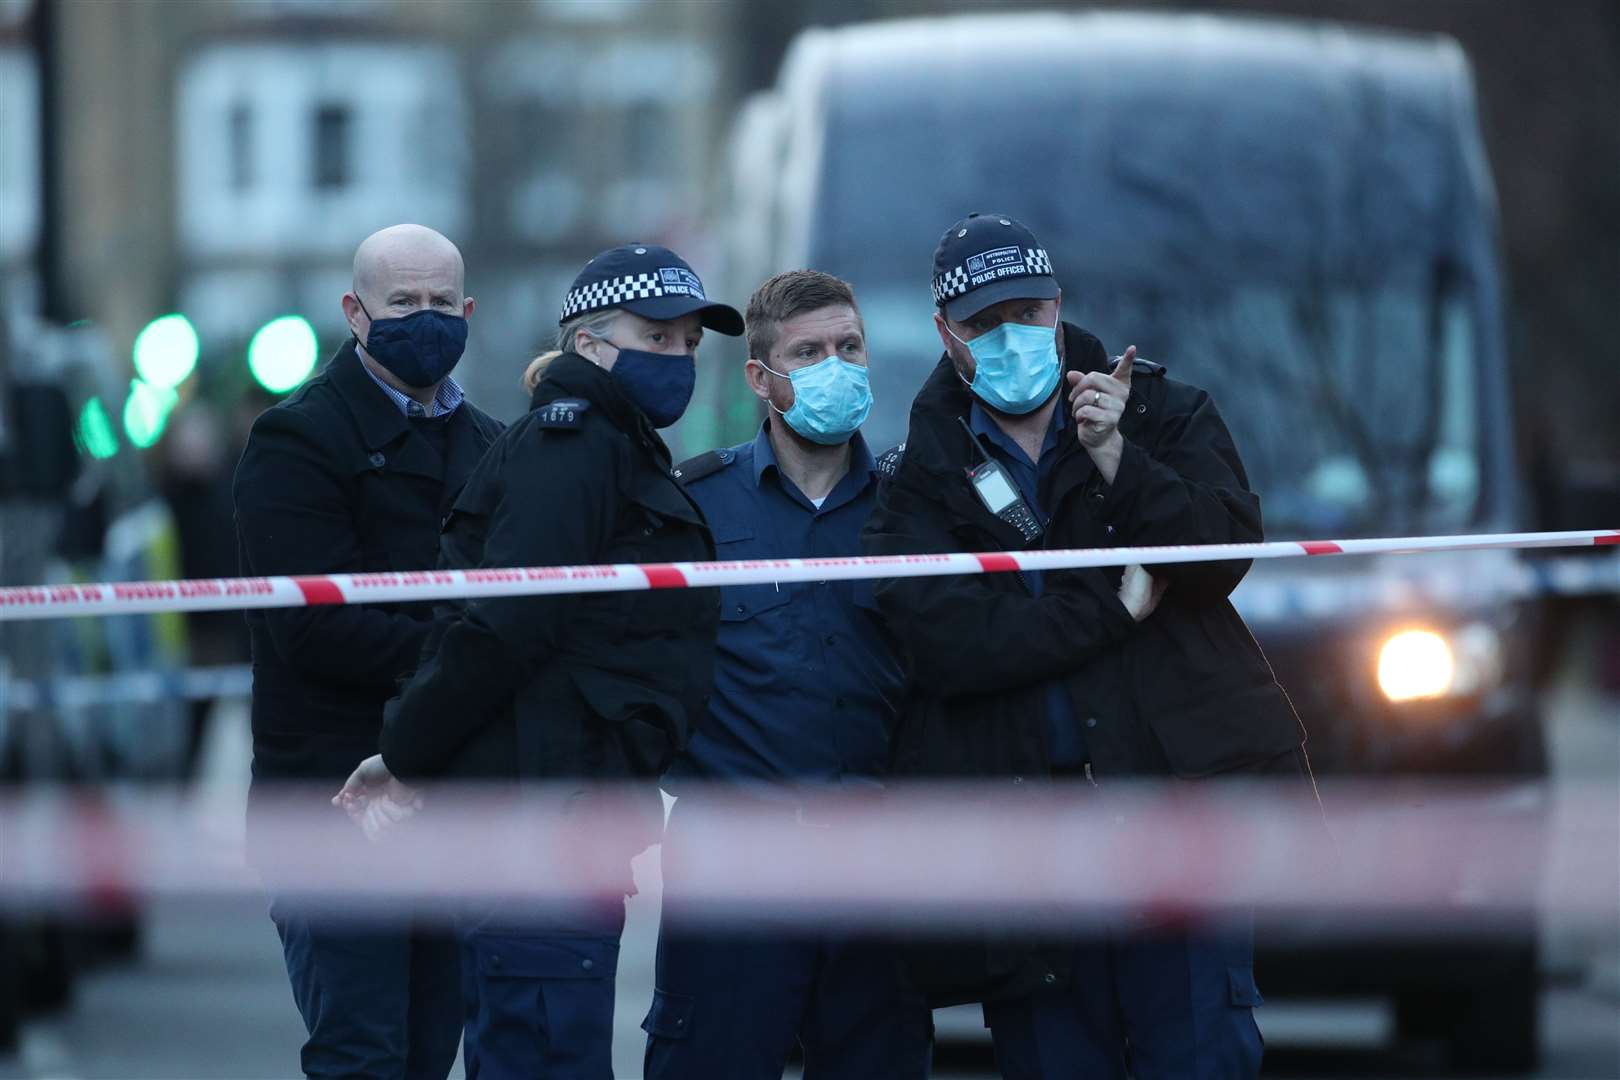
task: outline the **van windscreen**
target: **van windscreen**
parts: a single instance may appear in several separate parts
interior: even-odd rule
[[[1208,390],[1234,439],[1262,502],[1269,537],[1343,537],[1464,531],[1475,520],[1482,480],[1477,379],[1473,376],[1473,332],[1465,305],[1418,287],[1369,289],[1258,286],[1177,293],[1073,282],[1063,294],[1063,318],[1094,331],[1113,355],[1134,343],[1142,357],[1164,365],[1170,377]],[[911,398],[942,355],[927,296],[916,289],[863,286],[858,293],[868,330],[875,408],[864,430],[875,452],[903,440]]]

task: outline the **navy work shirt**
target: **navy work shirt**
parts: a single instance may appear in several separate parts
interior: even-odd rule
[[[889,741],[903,692],[903,676],[873,601],[870,581],[829,581],[723,587],[713,690],[708,711],[664,786],[677,793],[684,778],[873,784],[887,771]],[[878,476],[873,458],[858,432],[852,437],[850,470],[817,508],[778,467],[766,423],[752,443],[720,451],[724,467],[688,482],[687,490],[708,519],[720,560],[833,557],[859,555],[859,532],[873,507]]]
[[[1062,398],[1057,404],[1043,442],[1038,462],[1032,461],[1016,441],[1006,434],[975,398],[971,408],[969,422],[970,429],[979,442],[1008,473],[1043,529],[1047,526],[1049,515],[1040,498],[1041,483],[1056,464],[1069,417]],[[1080,767],[1088,758],[1083,730],[1079,724],[1073,702],[1063,679],[1053,679],[1044,684],[1045,717],[1051,761],[1054,768],[1071,769]],[[1040,597],[1043,586],[1043,572],[1025,570],[1022,575],[1034,596]]]

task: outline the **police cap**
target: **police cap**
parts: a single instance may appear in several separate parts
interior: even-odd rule
[[[944,307],[948,318],[960,322],[997,303],[1011,299],[1056,299],[1059,291],[1049,257],[1027,228],[1007,215],[974,213],[952,225],[942,236],[934,254],[932,284],[935,303]]]
[[[742,335],[745,323],[740,313],[730,306],[707,300],[701,281],[686,261],[665,247],[649,244],[626,244],[601,252],[585,265],[566,294],[558,325],[584,314],[611,308],[623,308],[649,319],[666,321],[697,311],[704,327],[732,336]]]

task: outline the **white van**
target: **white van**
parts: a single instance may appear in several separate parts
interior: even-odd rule
[[[1127,345],[1212,393],[1238,442],[1273,539],[1493,532],[1525,528],[1507,388],[1493,188],[1479,133],[1470,69],[1456,42],[1305,23],[1182,15],[1052,13],[901,21],[805,32],[792,45],[775,88],[742,109],[731,149],[724,295],[741,300],[773,272],[811,266],[852,281],[867,323],[876,405],[865,430],[876,453],[904,439],[910,400],[940,356],[929,286],[931,252],[943,228],[971,211],[1012,214],[1029,226],[1050,254],[1063,290],[1063,313],[1118,351]],[[1300,710],[1330,806],[1335,778],[1352,775],[1463,774],[1502,782],[1505,813],[1541,814],[1546,769],[1542,727],[1526,667],[1537,608],[1510,591],[1516,555],[1490,551],[1434,556],[1261,562],[1235,597]],[[1483,941],[1427,932],[1384,946],[1331,935],[1261,955],[1261,985],[1269,994],[1391,993],[1401,1034],[1445,1037],[1457,1064],[1526,1069],[1536,1060],[1538,971],[1534,924],[1528,915]],[[1410,701],[1378,684],[1379,659],[1408,642],[1396,630],[1431,629],[1453,654],[1455,675],[1437,694]],[[698,407],[707,447],[751,439],[761,415],[731,364],[706,366]]]

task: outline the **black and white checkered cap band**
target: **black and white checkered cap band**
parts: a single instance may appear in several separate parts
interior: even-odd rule
[[[564,322],[578,315],[600,309],[620,306],[627,301],[660,297],[667,295],[657,272],[629,275],[605,280],[570,290],[565,299],[562,316]],[[691,296],[700,300],[706,299],[699,291],[683,287],[676,292],[680,296]]]
[[[931,285],[936,304],[942,304],[968,292],[974,286],[966,263],[953,268],[945,274],[936,276]],[[1052,276],[1052,270],[1050,260],[1045,250],[1037,248],[1024,248],[1023,253],[1023,269],[1019,271],[1016,264],[1003,270],[994,280],[1010,276]],[[977,285],[989,284],[987,280]]]

